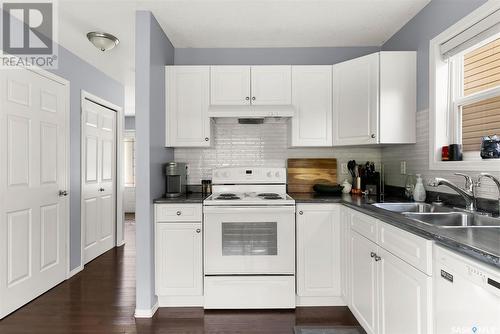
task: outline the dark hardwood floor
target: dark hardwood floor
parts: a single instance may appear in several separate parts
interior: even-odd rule
[[[85,266],[85,270],[59,285],[22,308],[0,321],[0,334],[33,333],[157,333],[211,333],[215,334],[246,333],[291,334],[295,325],[326,325],[357,325],[356,320],[346,307],[329,307],[299,308],[294,311],[204,311],[200,308],[161,308],[152,319],[134,319],[135,291],[135,224],[129,219],[126,223],[126,245],[109,251]]]

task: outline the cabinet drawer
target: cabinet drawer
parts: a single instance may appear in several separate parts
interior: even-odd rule
[[[202,221],[202,204],[155,204],[155,222],[168,222],[191,221]]]
[[[432,275],[432,240],[428,240],[410,233],[389,224],[380,222],[377,227],[378,233],[378,244],[385,249],[406,262],[428,275]]]
[[[376,227],[377,223],[377,219],[361,213],[353,211],[351,221],[351,229],[357,232],[372,241],[377,243],[377,232]]]

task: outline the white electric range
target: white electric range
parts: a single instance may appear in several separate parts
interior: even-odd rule
[[[242,168],[238,167],[213,170],[213,194],[204,201],[204,240],[205,308],[231,309],[236,308],[295,308],[295,201],[286,194],[286,168]]]

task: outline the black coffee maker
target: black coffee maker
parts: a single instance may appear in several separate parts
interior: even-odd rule
[[[164,165],[164,169],[166,177],[166,193],[165,195],[167,198],[178,197],[186,193],[187,181],[187,163],[169,162]]]

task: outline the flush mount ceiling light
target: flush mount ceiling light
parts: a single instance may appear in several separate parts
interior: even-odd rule
[[[105,51],[113,49],[115,46],[119,44],[119,39],[116,37],[110,34],[102,32],[90,32],[86,34],[88,39],[95,47],[104,52]]]

